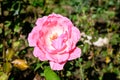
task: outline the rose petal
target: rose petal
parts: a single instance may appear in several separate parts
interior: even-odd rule
[[[52,45],[55,49],[59,51],[60,50],[65,49],[66,45],[63,38],[60,37],[52,41]]]
[[[34,27],[32,31],[31,32],[30,34],[29,32],[28,39],[29,46],[36,46],[36,43],[39,38],[39,31],[38,33],[39,28],[38,27]]]
[[[45,17],[39,18],[37,19],[36,23],[37,27],[39,27],[41,29],[44,23],[47,19],[47,16],[43,16]]]
[[[76,27],[72,27],[72,33],[71,38],[72,40],[75,44],[79,41],[80,37],[80,32]]]
[[[77,47],[76,47],[73,52],[72,51],[68,60],[72,60],[80,57],[81,55],[81,49]]]
[[[63,54],[46,54],[47,59],[51,61],[58,62],[58,63],[67,61],[69,57],[69,53],[65,53]]]
[[[64,65],[65,65],[66,62],[62,63],[56,63],[51,61],[49,62],[52,70],[62,70]]]
[[[45,53],[44,53],[37,47],[35,47],[33,53],[34,56],[37,57],[42,61],[48,60],[47,59],[45,55]]]

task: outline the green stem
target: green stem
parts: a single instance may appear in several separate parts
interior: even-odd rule
[[[80,62],[80,72],[81,80],[82,80],[86,79],[84,77],[84,72],[82,64]]]

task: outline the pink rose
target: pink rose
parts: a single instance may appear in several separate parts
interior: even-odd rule
[[[34,47],[34,51],[33,52],[34,56],[39,58],[42,61],[49,60],[50,65],[52,70],[62,70],[63,68],[63,67],[67,61],[75,59],[80,57],[81,53],[81,49],[77,47],[76,48],[76,43],[79,41],[80,37],[80,32],[72,23],[69,19],[58,14],[57,14],[54,13],[47,16],[41,17],[43,18],[38,18],[37,22],[36,20],[36,25],[31,32],[28,37],[28,41],[30,46]]]

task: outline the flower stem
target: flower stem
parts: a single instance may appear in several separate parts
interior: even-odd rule
[[[84,72],[82,64],[80,62],[80,72],[81,80],[84,80]]]

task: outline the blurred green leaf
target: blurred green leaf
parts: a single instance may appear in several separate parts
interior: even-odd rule
[[[38,6],[43,7],[45,2],[44,0],[29,0],[31,5],[35,6],[36,8]]]
[[[72,75],[71,71],[67,71],[66,77],[67,75],[68,77]]]
[[[5,21],[5,26],[8,27],[12,24],[11,21]]]
[[[49,68],[51,67],[46,67],[44,71],[45,76],[46,80],[60,80],[60,78],[54,71]]]
[[[89,44],[85,43],[83,49],[83,53],[85,53],[89,50],[90,46]]]
[[[87,61],[86,64],[83,65],[84,69],[88,69],[90,66],[91,68],[92,62],[93,61]]]
[[[20,41],[17,41],[13,42],[13,47],[14,49],[20,45]]]
[[[37,64],[34,70],[36,71],[38,69],[42,66],[42,63],[35,63]]]
[[[113,34],[112,38],[111,36],[111,41],[110,41],[112,45],[117,45],[115,44],[119,43],[120,39],[119,34]]]
[[[0,35],[2,32],[2,28],[0,28]]]
[[[3,72],[0,72],[0,80],[8,80],[8,75]]]
[[[10,62],[5,62],[3,66],[3,68],[4,72],[8,74],[8,72],[9,74],[12,68],[12,66]],[[0,80],[1,80],[1,79],[0,78]]]
[[[11,60],[13,56],[15,53],[13,49],[14,48],[8,48],[6,52],[6,59],[7,61]]]
[[[4,47],[3,46],[3,44],[0,44],[0,48]]]
[[[115,14],[115,12],[113,11],[105,11],[105,13],[110,19],[113,18],[114,18]]]
[[[20,32],[20,26],[19,25],[15,25],[14,32]]]

